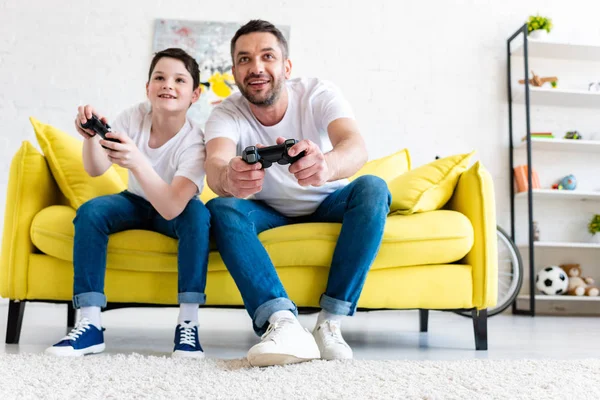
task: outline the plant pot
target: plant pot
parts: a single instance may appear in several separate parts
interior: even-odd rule
[[[595,233],[597,234],[592,235],[591,242],[592,240],[592,243],[600,244],[600,233]]]
[[[536,29],[538,30],[534,30],[529,33],[528,38],[534,40],[543,40],[547,38],[548,34],[548,32],[544,29]]]

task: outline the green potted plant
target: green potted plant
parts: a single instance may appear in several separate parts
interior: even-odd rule
[[[528,37],[532,39],[544,39],[547,35],[551,31],[553,27],[551,19],[539,15],[531,16],[527,22],[528,32]]]
[[[596,214],[591,220],[588,225],[588,231],[594,236],[592,236],[594,241],[596,241],[600,243],[600,214]]]

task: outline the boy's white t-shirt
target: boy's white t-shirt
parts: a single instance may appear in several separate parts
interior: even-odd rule
[[[276,125],[267,127],[261,124],[250,110],[249,103],[239,92],[231,95],[213,110],[205,126],[205,138],[206,142],[219,137],[229,138],[237,144],[237,155],[242,155],[244,148],[260,143],[266,146],[276,145],[276,137],[301,140],[308,139],[313,142],[325,153],[333,148],[327,132],[328,125],[333,121],[340,118],[355,118],[351,107],[336,87],[329,82],[316,79],[296,78],[285,82],[288,92],[288,107],[282,120]],[[308,186],[304,187],[299,185],[294,175],[288,171],[289,165],[280,165],[275,163],[266,170],[262,191],[249,198],[263,201],[284,215],[292,217],[312,214],[327,196],[348,183],[347,179],[327,183],[319,187]]]
[[[170,184],[175,176],[183,176],[195,183],[200,194],[203,188],[205,172],[204,170],[205,152],[203,133],[200,127],[193,121],[187,118],[185,124],[175,136],[158,148],[150,148],[148,144],[150,136],[152,121],[152,111],[150,102],[143,102],[121,112],[111,125],[113,131],[126,133],[150,162],[156,172],[166,183]],[[147,199],[141,186],[131,171],[128,171],[128,190],[132,193]]]

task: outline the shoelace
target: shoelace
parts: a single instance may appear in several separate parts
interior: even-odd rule
[[[323,336],[325,344],[330,344],[334,343],[337,344],[341,344],[347,346],[347,344],[344,340],[341,333],[340,323],[327,320],[319,327],[323,332]]]
[[[73,329],[62,339],[60,340],[77,340],[81,334],[88,330],[91,323],[87,318],[82,318],[82,319],[78,321]]]
[[[267,338],[270,340],[276,341],[275,339],[277,338],[285,326],[295,324],[295,320],[288,318],[280,318],[275,322],[269,325],[267,330],[261,337],[262,341]]]
[[[187,344],[193,347],[195,347],[195,336],[194,327],[189,327],[181,325],[180,330],[180,344]]]

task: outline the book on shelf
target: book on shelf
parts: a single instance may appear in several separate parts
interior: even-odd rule
[[[552,139],[556,137],[550,132],[533,132],[529,135],[531,135],[532,140],[539,139]],[[527,137],[526,135],[522,137],[522,141],[526,141]]]
[[[517,192],[524,192],[528,190],[528,169],[527,165],[520,165],[515,167],[514,168],[515,182],[516,184]],[[537,189],[541,188],[539,177],[536,171],[532,167],[532,189]]]

